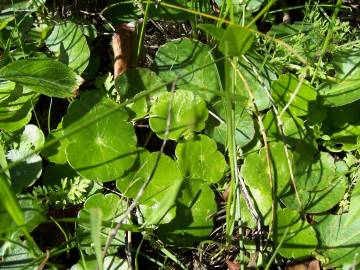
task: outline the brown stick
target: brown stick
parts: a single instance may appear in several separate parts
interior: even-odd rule
[[[132,66],[131,62],[133,53],[132,52],[135,46],[134,42],[136,39],[135,23],[122,23],[117,25],[114,33],[112,37],[112,46],[114,54],[114,80],[118,76],[125,72],[128,68]]]

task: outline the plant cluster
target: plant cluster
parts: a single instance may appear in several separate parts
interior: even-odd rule
[[[288,260],[297,261],[315,257],[326,268],[358,269],[360,262],[360,212],[359,153],[360,123],[360,50],[358,33],[341,17],[355,7],[340,1],[307,1],[298,7],[304,14],[301,21],[278,23],[272,15],[276,12],[287,12],[286,1],[260,0],[235,1],[175,0],[149,1],[106,1],[99,5],[93,1],[80,1],[70,6],[56,1],[30,0],[4,4],[0,13],[0,256],[0,269],[145,269],[156,268],[201,269],[214,267],[261,268],[269,269],[274,264],[281,266]],[[112,75],[113,63],[108,33],[115,32],[126,23],[136,24],[135,40],[122,40],[119,46],[132,41],[131,53],[132,63]],[[159,45],[149,64],[142,65],[146,27],[165,32],[162,26],[170,21],[191,30],[191,37],[170,38]],[[200,258],[189,260],[177,255],[195,247]],[[94,5],[95,12],[80,9],[82,2]],[[260,23],[271,25],[266,33],[258,30]],[[213,252],[206,261],[200,259],[207,249]]]

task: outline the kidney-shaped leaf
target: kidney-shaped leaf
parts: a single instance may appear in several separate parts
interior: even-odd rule
[[[81,175],[87,179],[101,181],[110,181],[122,176],[124,172],[132,166],[136,158],[136,138],[133,126],[127,122],[128,114],[118,104],[102,95],[90,92],[83,95],[80,100],[73,102],[69,107],[68,111],[63,120],[63,126],[65,134],[69,140],[69,144],[66,149],[66,153],[69,164]]]
[[[241,173],[247,185],[256,188],[264,190],[271,190],[270,181],[268,171],[268,164],[266,150],[265,148],[262,148],[259,153],[260,154],[255,153],[248,155],[245,159],[244,164],[241,169]],[[290,178],[290,174],[288,162],[285,151],[285,145],[281,142],[277,142],[269,144],[270,160],[272,176],[273,185],[277,187],[277,194],[280,195],[287,189],[289,182]],[[291,161],[292,155],[289,149],[290,159]]]
[[[163,139],[168,127],[168,138],[171,139],[176,140],[183,136],[186,137],[192,136],[193,133],[204,129],[206,121],[208,117],[208,111],[205,103],[203,99],[189,91],[182,90],[178,90],[174,93],[170,92],[160,93],[150,110],[151,116],[149,123],[151,128],[159,137]],[[168,124],[168,118],[170,118],[169,125]],[[169,117],[169,111],[171,112]]]
[[[273,82],[272,87],[272,96],[275,102],[279,107],[283,109],[289,103],[291,104],[288,108],[289,111],[296,116],[304,116],[308,114],[309,102],[313,102],[316,101],[316,92],[314,88],[306,81],[302,83],[294,75],[290,74],[284,74],[279,77],[279,79]]]
[[[297,187],[303,190],[310,191],[315,191],[322,190],[329,186],[331,182],[335,177],[335,169],[336,169],[333,157],[329,153],[325,152],[321,152],[320,154],[315,156],[312,160],[305,157],[300,153],[295,154],[294,170],[294,174],[296,181]]]
[[[318,241],[317,240],[316,233],[312,226],[302,219],[297,211],[292,210],[288,209],[281,209],[277,211],[277,227],[275,232],[276,238],[275,246],[277,246],[282,240],[282,244],[278,252],[283,256],[287,258],[297,258],[306,257],[310,256],[317,246]]]
[[[295,193],[287,195],[281,199],[284,204],[289,208],[299,211],[312,214],[324,212],[334,207],[344,196],[347,186],[346,180],[343,178],[339,178],[328,186],[324,190],[311,192],[303,190],[298,190],[298,198]],[[299,206],[299,198],[301,204]]]
[[[358,255],[360,252],[360,216],[358,211],[349,211],[351,212],[341,215],[328,215],[323,218],[319,218],[316,226],[315,227],[319,234],[319,238],[321,243],[320,249],[326,256],[330,258],[330,262],[325,266],[338,267],[344,265],[355,268],[360,262],[360,258]],[[358,209],[360,201],[358,196],[355,203]]]
[[[171,41],[159,48],[154,61],[155,68],[161,78],[167,82],[174,80],[176,80],[176,85],[180,88],[189,89],[200,96],[205,100],[209,102],[215,97],[213,91],[219,91],[219,86],[217,69],[210,51],[210,47],[200,42],[188,39],[177,40]]]
[[[227,166],[225,159],[222,153],[217,150],[217,146],[215,141],[208,137],[204,135],[200,135],[195,137],[191,140],[187,140],[178,144],[175,150],[175,153],[178,159],[178,163],[184,175],[192,179],[197,179],[202,180],[209,183],[215,183],[221,180]]]
[[[129,69],[121,75],[116,78],[115,85],[119,92],[122,100],[136,97],[136,95],[143,91],[150,90],[155,90],[146,97],[141,98],[132,103],[127,106],[131,111],[135,113],[135,118],[141,118],[145,116],[148,111],[148,104],[156,97],[158,92],[166,91],[166,87],[160,78],[154,72],[149,69],[143,68],[138,68],[134,69]]]
[[[213,224],[212,215],[216,214],[217,208],[214,193],[206,183],[198,180],[189,179],[185,181],[180,193],[180,195],[176,203],[176,217],[170,223],[159,225],[158,234],[161,239],[177,246],[190,246],[195,242],[207,239],[213,229]]]
[[[238,147],[242,147],[246,145],[251,142],[255,135],[254,121],[251,115],[247,110],[244,103],[239,101],[235,103],[235,141]],[[227,137],[227,124],[225,120],[226,118],[226,111],[222,101],[215,102],[210,109],[213,113],[209,118],[205,131],[209,136],[222,145],[226,145]]]
[[[26,86],[30,89],[34,91],[48,96],[61,98],[68,97],[72,97],[76,95],[79,87],[83,81],[83,79],[67,66],[64,64],[58,61],[50,59],[38,59],[34,58],[32,59],[24,59],[13,62],[0,69],[0,79],[4,79],[20,83]]]
[[[130,198],[134,198],[137,195],[145,181],[147,181],[152,174],[151,180],[144,193],[140,201],[142,204],[150,206],[160,202],[160,201],[164,196],[168,196],[167,193],[172,184],[176,182],[182,181],[182,175],[175,162],[169,157],[164,154],[161,154],[157,152],[150,153],[145,150],[141,151],[139,150],[138,158],[133,168],[126,173],[122,178],[118,179],[116,183],[119,190],[126,196]],[[161,155],[158,163],[156,163],[159,154]],[[155,172],[153,173],[154,168]]]

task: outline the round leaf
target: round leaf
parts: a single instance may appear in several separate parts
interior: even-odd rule
[[[215,183],[221,180],[227,167],[225,159],[221,152],[217,151],[217,146],[215,141],[204,135],[200,135],[195,137],[191,140],[187,140],[178,144],[175,150],[176,157],[177,157],[179,166],[186,177],[193,179],[197,179],[202,180],[209,183]]]
[[[45,148],[41,151],[41,154],[48,160],[54,163],[59,164],[65,164],[67,161],[66,152],[65,152],[67,145],[68,147],[69,142],[67,138],[61,138],[55,143]],[[53,140],[53,139],[57,139],[63,136],[63,133],[62,122],[58,125],[57,129],[51,131],[46,138],[46,142]]]
[[[151,175],[156,165],[156,169],[147,188],[146,188],[140,201],[144,205],[150,206],[160,202],[163,197],[167,195],[168,190],[174,182],[182,181],[182,174],[174,161],[169,157],[164,154],[160,154],[161,156],[157,164],[156,163],[159,153],[157,152],[150,153],[145,150],[139,152],[138,158],[133,168],[127,172],[124,176],[116,181],[117,188],[126,196],[133,199],[138,193],[145,181],[147,181]]]
[[[290,100],[292,102],[288,108],[289,112],[297,116],[304,116],[308,114],[309,104],[311,102],[316,102],[316,91],[306,80],[301,85],[299,80],[295,76],[291,74],[282,74],[277,81],[273,82],[272,87],[272,96],[275,102],[279,107],[283,109],[287,105]]]
[[[296,180],[296,184],[299,189],[309,191],[315,191],[322,190],[329,186],[331,182],[335,177],[335,165],[334,160],[330,154],[325,152],[321,152],[320,154],[315,156],[311,161],[307,157],[297,153],[295,156],[294,168],[294,176]]]
[[[148,69],[144,68],[138,68],[134,69],[129,69],[121,75],[116,78],[115,85],[119,91],[122,99],[134,98],[138,94],[143,91],[150,90],[155,90],[153,93],[149,94],[147,98],[141,98],[132,103],[126,106],[136,115],[132,118],[142,118],[147,114],[148,110],[148,104],[157,94],[157,92],[166,91],[166,87],[160,78],[153,72]]]
[[[317,246],[317,239],[315,231],[311,225],[302,220],[298,212],[293,210],[287,209],[284,209],[277,211],[277,221],[276,240],[275,245],[276,247],[283,238],[283,242],[279,250],[279,253],[286,258],[297,258],[306,257],[310,256]]]
[[[181,194],[176,203],[176,217],[169,223],[160,225],[157,232],[160,238],[169,243],[179,246],[190,246],[195,242],[207,239],[213,229],[213,223],[212,216],[217,212],[217,207],[214,194],[210,187],[205,182],[190,179],[185,181],[180,194]]]
[[[255,131],[254,122],[249,112],[247,111],[243,102],[235,102],[235,141],[238,147],[242,147],[246,145],[251,142],[255,135]],[[217,101],[210,109],[216,116],[211,114],[205,130],[207,134],[219,143],[226,146],[227,136],[227,124],[224,119],[226,118],[226,111],[222,101]]]
[[[301,204],[299,206],[298,198],[294,193],[281,198],[282,202],[289,208],[299,211],[304,211],[304,212],[312,214],[324,212],[331,209],[338,203],[343,199],[345,193],[347,188],[347,184],[345,178],[340,178],[333,183],[332,183],[326,188],[324,190],[311,192],[300,190],[298,192],[299,197]]]
[[[150,109],[151,117],[149,122],[151,128],[157,135],[159,137],[163,139],[167,128],[169,113],[169,105],[171,113],[168,137],[169,139],[178,140],[181,136],[187,137],[192,136],[193,132],[201,131],[205,126],[205,122],[208,117],[208,111],[204,100],[189,91],[181,90],[177,90],[175,93],[167,92],[159,94],[155,102]]]
[[[136,144],[136,138],[133,126],[126,121],[128,117],[127,112],[120,108],[118,104],[107,98],[98,94],[89,92],[83,95],[80,100],[74,102],[70,105],[67,113],[64,118],[63,123],[64,131],[70,143],[66,149],[66,153],[69,164],[81,175],[88,179],[100,181],[110,181],[122,176],[124,172],[132,166],[135,160],[137,151]]]
[[[201,42],[188,39],[180,39],[171,41],[160,47],[156,55],[154,62],[155,68],[160,77],[167,82],[175,81],[177,86],[177,87],[191,90],[196,94],[200,96],[209,103],[214,97],[214,91],[219,91],[218,72],[212,56],[210,47],[201,43]]]

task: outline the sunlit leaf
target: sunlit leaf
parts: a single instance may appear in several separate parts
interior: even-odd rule
[[[50,59],[40,59],[34,58],[32,59],[24,59],[13,62],[0,69],[0,79],[3,79],[23,84],[33,91],[49,96],[62,98],[67,97],[72,97],[76,95],[79,87],[84,80],[68,67],[64,64],[58,61]]]
[[[203,99],[189,91],[181,90],[177,90],[175,93],[167,92],[159,94],[156,101],[155,101],[150,110],[150,121],[149,121],[151,129],[156,133],[158,137],[163,138],[168,131],[168,139],[178,140],[182,137],[187,137],[192,136],[193,133],[203,130],[205,126],[205,122],[208,117],[208,111],[205,103]],[[168,119],[170,117],[170,122],[168,127]],[[169,108],[171,113],[169,116]]]
[[[127,122],[128,116],[125,110],[120,107],[117,103],[97,93],[90,92],[85,94],[78,100],[71,104],[63,120],[63,127],[69,143],[66,149],[66,154],[69,164],[81,175],[88,179],[95,180],[103,182],[113,180],[123,175],[125,171],[131,167],[135,161],[137,152],[136,143],[136,138],[133,126]]]
[[[178,159],[178,163],[185,177],[189,177],[191,179],[197,179],[202,180],[209,183],[215,183],[221,180],[227,166],[225,159],[222,153],[217,150],[217,146],[215,141],[204,135],[200,135],[195,137],[191,140],[187,140],[178,144],[175,150],[175,154]]]

